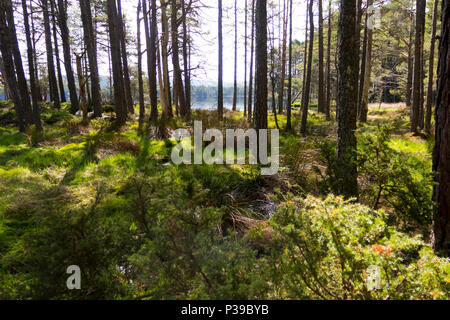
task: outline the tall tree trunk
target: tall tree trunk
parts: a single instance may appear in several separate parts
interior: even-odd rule
[[[189,115],[191,111],[191,88],[189,64],[188,42],[191,42],[188,36],[187,23],[187,13],[185,0],[182,0],[182,17],[183,39],[183,55],[184,73],[185,91],[186,107],[188,111]]]
[[[307,65],[307,60],[308,60],[307,56],[308,40],[309,17],[309,13],[306,14],[305,31],[304,51],[303,54],[303,67],[302,88],[302,93],[301,106],[303,109],[304,103],[305,105],[306,87]],[[307,6],[307,10],[309,10],[309,2],[313,0],[307,0],[306,2]]]
[[[63,80],[61,70],[60,58],[59,53],[59,49],[57,35],[56,20],[55,5],[53,1],[51,1],[51,7],[52,23],[52,27],[54,43],[54,48],[56,61],[57,75],[58,87],[59,85],[60,98],[61,102],[66,102],[66,97]]]
[[[39,91],[36,84],[35,73],[34,55],[34,51],[31,38],[31,34],[29,22],[29,16],[27,7],[26,0],[22,0],[22,9],[24,17],[24,22],[26,39],[28,64],[29,72],[30,84],[32,99],[32,106],[33,122],[37,130],[41,132],[42,128],[40,117],[39,104]]]
[[[309,11],[309,16],[310,34],[308,56],[307,71],[306,75],[305,86],[303,94],[304,94],[304,99],[302,107],[302,113],[301,126],[300,131],[302,135],[306,135],[308,113],[310,96],[311,79],[312,65],[312,59],[314,43],[314,27],[313,6],[313,2],[314,1],[310,0],[308,11]]]
[[[50,96],[50,100],[54,102],[54,106],[56,109],[60,109],[60,101],[58,91],[57,81],[55,71],[55,67],[53,57],[53,52],[51,32],[50,25],[49,13],[48,0],[41,0],[44,22],[44,28],[45,38],[47,57],[47,69],[49,82]]]
[[[289,0],[289,58],[288,71],[289,75],[288,76],[288,85],[287,102],[286,106],[287,114],[287,118],[286,131],[292,131],[291,117],[292,95],[292,64],[293,66],[292,59],[293,59],[292,55],[293,45],[292,41],[293,41],[292,37],[293,29],[293,12],[292,14],[293,6],[293,0]]]
[[[318,90],[318,111],[324,114],[326,110],[325,101],[325,92],[324,83],[325,85],[324,76],[324,60],[323,37],[323,17],[322,0],[318,0],[318,4],[319,18],[318,16],[319,24],[318,37],[319,42],[318,44],[319,66],[319,74],[318,79],[319,77]]]
[[[71,104],[71,113],[75,114],[79,109],[79,103],[72,66],[70,44],[70,38],[69,31],[67,23],[67,2],[63,0],[58,0],[58,20],[60,28],[63,46],[64,62],[68,84],[69,91]]]
[[[26,125],[33,123],[32,109],[30,99],[27,82],[25,77],[25,73],[23,67],[22,59],[18,43],[13,12],[12,3],[8,0],[7,1],[6,12],[6,16],[8,23],[9,34],[11,41],[11,45],[14,61],[17,78],[18,88],[21,98],[23,114]]]
[[[368,108],[368,97],[371,80],[372,64],[372,58],[373,36],[373,30],[366,26],[367,30],[367,39],[365,59],[364,68],[364,74],[361,103],[359,117],[359,121],[364,123],[367,122]],[[369,5],[372,5],[373,1],[369,0]]]
[[[156,2],[155,0],[151,0],[150,17],[150,35],[149,42],[147,47],[148,53],[148,62],[149,90],[151,108],[150,121],[155,121],[158,117],[158,109],[157,86],[157,80],[156,67],[157,69],[156,61],[157,63],[156,56],[157,29],[157,13]]]
[[[244,30],[245,28],[244,35],[244,119],[247,115],[247,56],[248,28],[247,23],[248,25],[248,0],[245,0],[245,15]]]
[[[169,3],[163,0],[161,3],[161,14],[162,34],[161,51],[163,72],[164,91],[163,91],[167,106],[167,108],[164,115],[169,118],[173,117],[173,113],[170,92],[170,84],[168,66],[168,54],[167,50],[169,41],[169,33],[168,20],[166,12],[166,6]]]
[[[365,80],[366,64],[367,53],[368,29],[369,7],[372,5],[373,1],[369,0],[367,2],[367,8],[365,18],[364,26],[363,47],[361,55],[361,64],[359,78],[358,100],[357,103],[357,112],[358,118],[361,118],[363,93]]]
[[[429,71],[428,81],[428,85],[426,103],[425,131],[429,135],[431,132],[432,105],[433,92],[434,70],[434,63],[435,53],[434,55],[435,47],[435,43],[437,23],[438,7],[439,0],[434,0],[433,14],[432,23],[432,31],[430,43]]]
[[[223,118],[223,46],[222,23],[222,0],[218,0],[218,42],[219,46],[218,51],[218,115],[220,122]]]
[[[123,18],[122,11],[121,0],[117,0],[118,21],[119,21],[118,29],[120,40],[121,52],[122,64],[123,72],[122,72],[124,83],[125,96],[126,106],[129,113],[134,113],[134,103],[131,92],[131,84],[129,71],[128,60],[128,56],[126,46],[126,31],[125,24]]]
[[[331,33],[331,18],[332,14],[331,5],[331,0],[329,0],[328,9],[328,23],[327,46],[327,54],[326,77],[326,102],[325,106],[326,110],[325,110],[327,122],[331,120],[331,114],[330,116],[331,110]]]
[[[413,40],[413,11],[414,10],[410,9],[409,22],[409,32],[408,53],[408,65],[407,76],[406,91],[405,95],[406,99],[406,106],[411,107],[412,92],[413,70],[413,59],[412,54]]]
[[[337,155],[340,162],[337,174],[340,182],[340,193],[347,197],[356,197],[358,193],[356,157],[356,147],[357,147],[355,134],[356,126],[358,85],[358,66],[359,62],[358,45],[356,40],[355,25],[357,18],[355,0],[341,0],[340,5],[339,36],[340,34],[339,49],[339,79],[338,102],[338,130]]]
[[[247,116],[248,118],[248,122],[252,122],[252,114],[253,92],[253,71],[254,53],[254,49],[255,27],[255,0],[252,0],[252,7],[251,11],[252,15],[251,29],[252,27],[251,36],[251,42],[250,63],[249,83],[248,102],[248,112]]]
[[[434,188],[434,192],[433,199],[436,204],[433,216],[433,237],[435,250],[450,258],[450,154],[450,5],[449,1],[442,1],[442,6],[441,35],[439,53],[438,81],[436,105],[436,139],[433,158],[433,171],[437,173],[436,178],[437,183]]]
[[[13,101],[16,114],[16,119],[20,132],[25,132],[26,123],[21,97],[18,86],[14,64],[12,45],[10,35],[11,25],[7,24],[7,14],[6,12],[11,5],[11,1],[2,1],[0,4],[0,49],[2,56],[3,66],[8,87],[8,91]]]
[[[80,95],[81,104],[80,105],[82,113],[83,123],[87,123],[88,119],[87,109],[86,90],[86,80],[83,75],[82,64],[82,56],[76,55],[76,64],[78,79]]]
[[[125,96],[121,53],[120,24],[122,19],[119,19],[116,4],[116,0],[107,0],[107,8],[109,32],[111,55],[111,60],[113,77],[114,95],[116,118],[115,128],[119,128],[126,123],[128,109],[127,108]]]
[[[422,76],[421,78],[422,60],[422,42],[424,30],[423,29],[423,20],[425,17],[425,6],[426,0],[417,0],[416,9],[416,27],[415,38],[414,61],[413,84],[413,103],[411,111],[411,132],[417,133],[420,120],[421,91],[421,84]]]
[[[140,15],[142,6],[141,5],[141,0],[139,0],[137,10],[137,36],[138,70],[138,80],[139,102],[139,130],[138,128],[139,134],[143,132],[144,119],[145,115],[145,111],[144,90],[143,86],[142,65],[141,41],[141,30],[140,32],[141,24],[141,20]],[[144,2],[147,0],[143,0]],[[144,15],[146,14],[144,11]]]
[[[41,91],[41,87],[39,79],[39,67],[36,50],[36,42],[37,44],[36,35],[36,30],[34,24],[34,18],[32,0],[30,0],[30,8],[31,32],[32,40],[33,54],[33,58],[35,69],[35,80],[37,89],[39,94],[39,98],[38,101],[41,102],[43,101]]]
[[[286,4],[286,0],[283,0],[284,5],[283,6],[283,30],[281,54],[281,65],[280,78],[278,90],[278,112],[281,114],[283,111],[284,94],[285,84],[286,62],[287,40],[287,23]]]
[[[96,42],[95,33],[93,25],[92,13],[91,9],[90,0],[80,0],[81,17],[83,22],[84,40],[86,45],[87,51],[87,55],[89,63],[90,79],[92,100],[92,104],[94,113],[94,117],[102,117],[102,103],[100,81],[99,73],[98,69],[97,50]]]
[[[256,35],[256,48],[255,65],[256,69],[255,74],[255,99],[254,122],[254,128],[258,130],[261,129],[267,129],[268,124],[267,121],[267,98],[268,94],[267,85],[267,0],[256,0],[256,17],[255,21]]]
[[[174,79],[174,86],[176,86],[177,95],[177,99],[174,100],[176,104],[178,99],[179,102],[179,109],[181,117],[185,118],[189,118],[189,111],[186,105],[185,96],[182,79],[179,57],[178,29],[177,16],[177,0],[172,0],[171,24],[172,34],[172,56]]]
[[[235,30],[234,49],[234,79],[233,98],[233,103],[232,110],[236,112],[237,96],[237,27],[238,29],[237,20],[237,0],[235,0],[234,9],[235,25],[234,32]]]

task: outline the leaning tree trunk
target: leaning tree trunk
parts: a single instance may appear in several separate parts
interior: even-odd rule
[[[428,86],[426,102],[425,132],[429,135],[431,132],[432,104],[433,91],[434,73],[434,63],[435,53],[434,55],[435,47],[436,30],[437,24],[438,6],[439,0],[435,0],[434,3],[432,23],[432,31],[430,48],[429,67]]]
[[[13,101],[16,114],[16,118],[18,127],[21,132],[24,132],[25,130],[26,123],[22,106],[21,96],[19,92],[17,81],[15,74],[14,62],[13,58],[12,47],[9,31],[10,26],[7,24],[7,20],[6,16],[7,4],[5,0],[0,3],[0,49],[2,56],[4,70],[7,84],[8,84],[8,91]]]
[[[355,27],[356,19],[356,0],[341,0],[340,5],[339,36],[339,68],[338,113],[338,129],[337,154],[339,161],[337,176],[340,182],[340,193],[347,197],[356,197],[358,193],[356,157],[356,150],[357,146],[355,134],[356,126],[357,108],[359,51],[356,39]]]
[[[434,188],[434,194],[433,198],[436,204],[433,217],[433,229],[434,247],[436,251],[440,252],[449,258],[450,254],[450,154],[450,4],[447,0],[442,2],[442,27],[439,53],[438,82],[436,105],[436,140],[433,158],[433,170],[437,173],[436,178],[437,185]]]
[[[68,84],[69,92],[70,96],[71,106],[70,110],[74,115],[79,109],[79,103],[73,70],[71,61],[70,38],[69,31],[67,23],[68,18],[67,15],[67,11],[66,2],[62,0],[58,0],[58,10],[59,18],[58,20],[61,32],[63,46],[64,62]]]
[[[83,22],[84,40],[86,45],[87,51],[87,55],[89,62],[90,79],[91,87],[92,102],[94,113],[94,117],[102,117],[102,108],[101,93],[100,80],[98,68],[97,54],[95,34],[93,26],[91,8],[89,0],[80,0],[81,16]]]
[[[22,108],[24,119],[27,125],[32,124],[33,120],[32,113],[31,104],[29,95],[27,82],[25,76],[21,55],[18,43],[15,25],[12,4],[10,0],[6,0],[6,16],[8,23],[9,35],[11,42],[11,47],[14,60],[15,68],[17,77],[18,89],[21,96]]]
[[[255,65],[256,69],[255,76],[255,99],[254,122],[254,128],[258,130],[261,129],[267,129],[268,124],[267,121],[267,97],[268,93],[267,86],[267,0],[256,0],[256,17],[255,21],[256,37],[256,44]]]

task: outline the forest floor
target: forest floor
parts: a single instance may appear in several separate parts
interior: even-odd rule
[[[55,238],[64,225],[39,224],[49,216],[55,216],[55,224],[73,223],[74,232],[84,232],[77,229],[85,226],[87,218],[63,217],[56,218],[60,213],[82,212],[81,217],[103,210],[109,212],[103,219],[99,231],[107,225],[117,232],[123,229],[111,225],[125,226],[126,230],[140,229],[139,222],[145,221],[148,203],[159,203],[163,212],[177,206],[178,199],[191,199],[185,206],[220,208],[225,212],[220,230],[231,228],[246,237],[246,233],[270,218],[287,193],[303,197],[311,196],[324,198],[333,192],[336,183],[333,179],[334,147],[336,136],[336,121],[329,122],[312,107],[308,123],[307,136],[298,136],[300,117],[296,111],[293,117],[294,132],[287,133],[282,130],[280,137],[281,168],[278,175],[267,177],[260,176],[258,166],[212,165],[175,166],[171,164],[170,155],[175,142],[169,138],[173,129],[193,125],[176,120],[161,123],[142,137],[138,135],[138,121],[131,121],[119,132],[107,132],[108,120],[103,119],[93,120],[86,124],[66,111],[43,109],[44,132],[38,137],[32,131],[22,135],[12,124],[13,112],[9,104],[3,101],[0,105],[0,266],[0,273],[16,269],[26,268],[27,263],[35,263],[37,267],[44,262],[35,257],[41,248],[44,256],[49,255],[43,246],[30,240],[50,231]],[[379,159],[362,168],[359,181],[361,192],[359,202],[375,209],[384,209],[390,216],[391,223],[411,234],[421,233],[427,241],[430,228],[430,215],[423,210],[429,203],[426,199],[431,197],[431,163],[432,139],[414,136],[409,133],[409,111],[401,104],[370,105],[369,122],[358,129],[358,142],[364,152],[373,152],[373,159]],[[202,120],[204,128],[249,128],[248,123],[242,119],[242,113],[227,111],[222,125],[216,121],[216,113],[209,111],[193,111],[192,120]],[[3,287],[7,287],[19,296],[23,293],[17,288],[29,279],[5,276]],[[50,250],[58,250],[59,239],[51,239]],[[269,127],[275,128],[274,116],[269,114]],[[277,115],[282,128],[286,121],[285,115]],[[264,246],[264,240],[253,244],[257,250]],[[111,241],[111,235],[107,234],[102,241]],[[409,210],[410,216],[402,216],[403,210]],[[395,185],[401,185],[402,190],[394,190]],[[70,241],[72,235],[67,235],[64,241]],[[386,139],[380,140],[381,135],[387,135]],[[85,246],[93,246],[87,240]],[[88,247],[93,251],[102,249]],[[50,272],[46,277],[56,276]],[[406,174],[410,179],[402,180]]]

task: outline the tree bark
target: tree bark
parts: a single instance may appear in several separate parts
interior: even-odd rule
[[[268,124],[267,121],[267,97],[268,93],[267,86],[267,0],[256,0],[256,17],[255,21],[256,35],[256,47],[255,64],[256,68],[255,75],[255,99],[254,122],[254,128],[258,130],[261,129],[267,129]]]
[[[288,79],[288,88],[286,108],[287,112],[287,116],[286,131],[291,131],[292,129],[291,117],[292,95],[292,65],[293,65],[292,61],[293,57],[292,55],[293,45],[292,41],[293,41],[292,37],[293,29],[293,12],[292,14],[293,6],[293,0],[289,0],[289,55],[288,74],[289,72]]]
[[[182,17],[183,39],[183,53],[184,75],[185,91],[186,107],[190,116],[191,108],[191,88],[190,75],[189,60],[188,43],[190,40],[188,36],[187,23],[187,13],[185,0],[182,0]],[[193,1],[191,0],[190,4]]]
[[[428,134],[432,133],[431,132],[432,104],[433,92],[434,73],[435,43],[437,23],[438,7],[439,0],[434,0],[433,14],[432,23],[432,30],[430,48],[429,67],[428,86],[426,102],[425,132]]]
[[[433,158],[433,170],[437,173],[436,178],[437,183],[434,188],[434,192],[433,199],[436,204],[433,216],[433,241],[435,250],[440,253],[448,257],[450,256],[450,153],[450,3],[447,1],[442,1],[442,9],[441,36],[439,53],[438,81],[435,118],[436,120],[436,140]]]
[[[237,0],[235,0],[234,9],[235,25],[234,32],[235,30],[234,49],[234,78],[233,99],[233,103],[232,110],[236,112],[237,96],[237,30],[238,26],[237,21]]]
[[[8,92],[13,101],[16,114],[16,120],[20,132],[25,132],[26,124],[22,103],[21,96],[19,92],[17,80],[15,75],[15,71],[10,33],[11,26],[7,24],[7,7],[11,5],[11,3],[3,0],[0,4],[0,49],[2,56],[4,70],[7,84],[8,84]]]
[[[223,45],[222,22],[222,0],[218,0],[218,46],[219,44],[218,53],[218,117],[221,122],[223,119]]]
[[[307,62],[308,58],[307,58],[308,38],[308,31],[309,25],[308,27],[309,21],[309,15],[307,12],[306,16],[305,29],[305,30],[304,52],[303,53],[303,68],[302,89],[301,109],[302,111],[305,102],[306,90]],[[306,5],[307,3],[307,8],[309,8],[309,1],[313,1],[311,0],[307,0]]]
[[[79,103],[72,66],[70,44],[70,38],[69,31],[67,23],[67,2],[62,0],[58,0],[58,20],[60,28],[63,46],[64,62],[68,84],[69,91],[71,104],[71,113],[74,114],[79,110]]]
[[[24,22],[26,39],[28,64],[29,72],[30,84],[32,99],[32,104],[33,122],[37,130],[41,132],[42,128],[40,117],[39,104],[39,91],[37,87],[35,76],[34,51],[31,38],[31,34],[29,22],[29,16],[27,7],[26,0],[22,0],[22,9],[24,17]]]
[[[57,81],[55,71],[55,67],[53,57],[53,49],[52,44],[49,14],[48,0],[41,0],[44,22],[44,28],[46,48],[47,58],[47,69],[49,82],[50,96],[50,100],[54,102],[54,106],[56,109],[60,109],[60,101],[58,91]]]
[[[319,15],[318,20],[319,20],[318,31],[318,45],[319,67],[319,72],[318,79],[319,77],[318,90],[318,111],[324,114],[326,110],[325,101],[325,96],[324,83],[325,85],[324,76],[324,60],[323,37],[323,17],[322,0],[318,0],[318,10]]]
[[[425,6],[426,0],[417,0],[416,9],[416,18],[414,60],[413,83],[413,104],[411,110],[411,132],[417,133],[420,119],[421,91],[421,84],[422,52],[422,42],[424,30],[423,29],[423,20],[425,17]]]
[[[252,114],[253,92],[253,72],[254,52],[254,48],[255,26],[255,0],[252,0],[252,7],[251,11],[252,15],[251,28],[252,28],[251,35],[251,42],[250,63],[249,83],[248,102],[248,112],[247,116],[248,118],[248,122],[252,123]]]
[[[287,38],[287,25],[286,4],[286,0],[283,0],[284,4],[283,9],[283,34],[282,38],[281,59],[281,66],[279,83],[278,90],[278,111],[280,114],[283,113],[284,91],[285,87],[284,81],[285,83],[286,63],[286,54],[287,44],[286,46]]]
[[[302,113],[301,126],[300,131],[302,135],[306,135],[308,113],[310,96],[311,79],[312,65],[312,59],[314,43],[314,33],[313,6],[313,2],[314,1],[310,0],[309,7],[309,19],[310,31],[308,57],[306,77],[305,82],[305,86],[303,94],[304,95],[304,99],[302,107]]]
[[[248,0],[245,0],[245,15],[244,30],[245,28],[244,35],[244,119],[247,115],[247,60],[248,56],[247,58],[248,29]]]
[[[142,64],[141,41],[141,30],[140,32],[141,25],[141,21],[140,15],[142,6],[141,5],[141,0],[139,0],[137,10],[137,36],[138,70],[138,80],[139,102],[139,130],[138,128],[139,133],[143,133],[143,128],[145,113],[144,88],[143,87]],[[147,0],[143,0],[144,2]],[[146,14],[144,11],[144,15]]]
[[[61,102],[66,102],[66,98],[63,80],[61,70],[60,58],[59,53],[59,49],[57,35],[56,20],[55,5],[53,1],[51,1],[51,7],[52,23],[52,27],[54,43],[54,47],[56,63],[57,75],[58,87],[59,85],[60,98]]]
[[[355,25],[357,18],[355,0],[341,0],[340,5],[339,36],[339,79],[338,102],[338,130],[337,155],[340,162],[337,174],[340,181],[340,193],[346,197],[357,197],[358,192],[356,158],[356,147],[357,147],[355,134],[356,126],[358,85],[358,74],[359,54],[358,45],[356,40]]]
[[[83,22],[84,40],[86,45],[87,51],[87,55],[89,63],[90,79],[92,100],[92,104],[94,113],[94,117],[102,117],[102,106],[101,93],[100,80],[98,68],[96,41],[94,29],[92,19],[92,13],[91,9],[90,0],[80,0],[81,17]]]
[[[109,32],[111,55],[111,61],[113,77],[114,96],[116,113],[116,120],[115,127],[118,128],[125,124],[127,117],[127,111],[128,113],[125,97],[124,84],[121,53],[120,25],[122,19],[119,19],[115,0],[107,0],[107,8]]]
[[[329,121],[331,120],[331,114],[330,116],[331,110],[331,33],[331,18],[332,14],[331,5],[331,0],[329,0],[328,9],[328,23],[327,46],[327,54],[326,77],[326,99],[325,108],[326,120]]]
[[[410,9],[409,24],[409,32],[408,53],[408,65],[406,91],[405,95],[406,99],[406,106],[411,107],[412,91],[413,68],[412,46],[413,40],[412,41],[413,33],[413,11],[414,10]]]

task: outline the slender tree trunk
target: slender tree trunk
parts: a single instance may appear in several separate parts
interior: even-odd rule
[[[184,90],[183,85],[179,57],[178,29],[177,16],[177,0],[172,0],[171,24],[172,34],[172,55],[174,78],[174,85],[176,86],[177,94],[177,99],[175,103],[178,99],[180,107],[179,108],[181,117],[185,118],[189,118],[189,110],[187,109]]]
[[[115,127],[119,128],[126,123],[128,109],[126,104],[123,74],[121,52],[121,38],[120,40],[121,19],[119,18],[115,0],[107,0],[107,8],[109,32],[111,55],[111,60],[113,77],[114,95],[116,114],[116,120]]]
[[[356,40],[355,25],[357,19],[356,4],[356,0],[341,0],[340,5],[340,11],[339,32],[340,36],[339,47],[339,72],[338,109],[338,130],[337,155],[340,162],[339,168],[337,174],[340,181],[340,190],[341,194],[347,197],[357,197],[358,193],[356,157],[356,139],[355,135],[357,111],[358,77],[359,52],[358,45]]]
[[[36,47],[37,40],[36,39],[36,32],[34,24],[34,18],[32,2],[34,0],[30,0],[30,10],[31,30],[32,41],[33,53],[33,58],[35,69],[35,79],[36,85],[39,95],[38,103],[43,101],[41,91],[41,87],[39,77],[39,66],[37,58]]]
[[[367,51],[368,27],[368,20],[369,12],[370,11],[366,10],[364,28],[363,47],[361,57],[361,63],[359,81],[358,99],[357,106],[358,110],[357,115],[358,113],[358,118],[361,118],[363,93],[365,80],[366,64]],[[374,1],[368,0],[367,4],[368,9]]]
[[[314,27],[313,6],[313,2],[314,1],[310,0],[309,7],[309,20],[310,30],[309,49],[308,56],[307,71],[305,83],[304,95],[304,99],[302,107],[302,112],[301,127],[300,131],[302,135],[306,135],[308,113],[310,96],[311,79],[312,65],[312,59],[314,44]]]
[[[170,84],[168,66],[168,55],[167,51],[169,39],[169,32],[168,21],[166,11],[167,2],[163,0],[161,3],[161,11],[162,37],[161,50],[163,73],[164,90],[164,94],[167,105],[167,109],[164,115],[169,118],[173,117],[173,113],[170,92]]]
[[[245,18],[244,45],[244,119],[247,115],[247,52],[248,32],[248,0],[245,0]]]
[[[450,53],[450,5],[449,1],[442,1],[442,5],[441,36],[439,50],[438,80],[435,118],[436,120],[436,139],[433,158],[433,171],[437,173],[436,178],[437,183],[434,188],[434,192],[433,199],[436,204],[433,216],[433,237],[434,247],[436,251],[450,258],[450,154]]]
[[[416,11],[416,29],[415,38],[414,61],[413,84],[413,103],[411,111],[411,132],[417,133],[420,120],[421,90],[421,78],[422,58],[421,60],[422,52],[422,40],[424,31],[423,28],[423,20],[425,16],[425,6],[426,0],[417,0]]]
[[[137,10],[137,36],[138,68],[138,74],[139,108],[139,130],[138,128],[139,133],[143,133],[143,128],[145,115],[145,111],[144,90],[143,86],[142,65],[141,41],[141,30],[140,32],[141,24],[141,20],[140,15],[142,6],[141,5],[141,0],[139,0]],[[143,0],[144,2],[147,0]],[[144,15],[146,14],[144,11]]]
[[[188,50],[188,43],[190,40],[188,36],[187,23],[187,13],[185,0],[182,0],[182,17],[183,39],[183,53],[184,73],[185,91],[186,107],[188,111],[189,115],[191,111],[191,96],[190,73],[189,67]]]
[[[252,113],[253,91],[253,68],[254,48],[255,26],[255,0],[252,0],[252,7],[251,11],[252,15],[252,20],[251,25],[252,23],[251,29],[252,27],[251,36],[251,44],[250,63],[249,83],[248,104],[248,122],[252,122]]]
[[[366,26],[367,30],[367,39],[365,59],[364,68],[365,68],[364,72],[364,76],[362,92],[362,97],[359,116],[359,121],[364,123],[367,122],[368,108],[368,104],[369,104],[368,100],[369,90],[371,81],[372,63],[372,58],[373,36],[373,30]],[[369,0],[369,5],[372,5],[373,1]]]
[[[76,63],[78,79],[80,95],[82,115],[83,121],[86,124],[88,120],[86,94],[86,80],[83,75],[82,64],[82,56],[77,55],[76,58]]]
[[[22,9],[24,17],[24,22],[26,39],[28,64],[29,72],[30,84],[32,99],[32,106],[33,122],[37,130],[41,132],[42,128],[40,117],[39,104],[39,92],[36,84],[35,73],[34,54],[34,50],[32,44],[30,28],[29,21],[29,16],[27,7],[26,0],[22,0]]]
[[[288,76],[288,85],[287,102],[286,106],[287,114],[287,118],[286,131],[292,131],[291,117],[292,95],[292,65],[293,65],[292,61],[293,57],[292,55],[293,45],[292,41],[293,41],[292,37],[293,29],[293,12],[292,14],[293,6],[293,0],[289,0],[289,60],[288,71],[289,75]]]
[[[237,96],[237,30],[238,26],[237,21],[237,0],[235,0],[234,9],[235,22],[235,26],[234,31],[235,31],[234,48],[234,80],[233,99],[233,105],[232,110],[236,112]]]
[[[47,69],[49,82],[50,96],[50,100],[54,102],[54,106],[56,109],[60,109],[60,100],[59,98],[57,82],[53,57],[53,49],[52,44],[50,24],[49,13],[48,0],[41,0],[43,13],[45,34],[45,38],[47,55]]]
[[[306,90],[307,60],[308,60],[307,56],[308,40],[308,31],[309,17],[309,13],[306,14],[305,33],[304,49],[303,56],[303,67],[302,88],[302,93],[301,106],[303,109],[304,103],[305,105]],[[307,0],[307,8],[309,8],[309,2],[313,0]]]
[[[126,46],[126,33],[125,24],[123,20],[121,0],[117,0],[118,22],[119,20],[118,30],[120,39],[122,63],[124,84],[125,96],[126,106],[129,113],[134,113],[134,103],[131,92],[131,84],[129,71],[128,60],[128,56]]]
[[[162,41],[157,40],[156,47],[157,64],[158,70],[157,69],[158,76],[158,80],[160,91],[160,101],[162,112],[162,116],[168,118],[169,116],[168,102],[167,93],[167,88],[165,85],[163,77],[161,58],[161,52],[160,45]],[[156,27],[156,31],[157,35],[158,35],[158,24]],[[157,37],[158,40],[158,36]]]
[[[319,22],[319,28],[318,32],[319,36],[318,50],[319,60],[319,74],[318,79],[319,77],[318,94],[318,111],[324,114],[326,110],[325,91],[324,69],[324,65],[323,32],[323,17],[322,0],[318,0]]]
[[[431,131],[432,106],[433,89],[434,73],[435,43],[437,23],[438,7],[439,0],[434,0],[433,16],[432,21],[432,31],[430,47],[429,68],[428,86],[426,102],[426,109],[425,128],[425,132],[430,135]]]
[[[51,7],[52,23],[52,27],[54,43],[54,47],[56,62],[57,74],[57,78],[59,89],[60,94],[61,102],[66,102],[66,97],[63,80],[61,70],[58,41],[57,37],[56,18],[55,9],[55,5],[53,1],[51,1]]]
[[[87,49],[87,55],[89,62],[90,79],[92,100],[92,104],[94,113],[94,117],[102,117],[102,105],[101,90],[99,73],[98,69],[97,50],[95,32],[93,25],[92,13],[91,9],[90,0],[80,0],[81,17],[83,23],[84,39]]]
[[[158,117],[158,110],[157,87],[157,78],[156,67],[157,69],[156,61],[157,63],[156,54],[157,30],[157,13],[156,2],[155,0],[151,0],[150,17],[151,15],[150,24],[150,34],[149,45],[147,49],[149,51],[148,56],[149,59],[147,65],[148,65],[149,85],[149,91],[151,108],[150,121],[155,121]]]
[[[7,24],[7,14],[6,12],[11,5],[11,1],[2,1],[0,4],[0,49],[2,56],[3,66],[8,87],[8,91],[13,101],[16,114],[16,120],[20,132],[25,132],[26,124],[21,96],[19,90],[17,80],[15,75],[16,71],[14,66],[13,53],[10,34],[11,25]]]
[[[267,0],[256,0],[256,17],[255,21],[256,35],[256,51],[255,64],[256,68],[255,77],[255,99],[254,122],[254,128],[258,130],[261,129],[267,129],[268,124],[267,121],[267,98],[268,94],[267,85]]]
[[[331,110],[331,33],[332,28],[331,25],[331,18],[332,14],[331,5],[331,0],[329,0],[328,9],[328,24],[327,47],[327,53],[326,76],[326,101],[325,108],[326,108],[325,112],[327,121],[331,121],[331,114],[330,116]]]
[[[222,23],[222,0],[218,0],[218,41],[219,45],[218,54],[218,116],[220,121],[224,120],[223,119],[223,46]]]
[[[287,21],[286,4],[286,0],[283,0],[284,5],[283,6],[283,36],[281,52],[281,65],[280,78],[278,90],[278,111],[281,115],[283,112],[284,92],[285,86],[286,62],[287,40]]]
[[[33,117],[30,99],[27,82],[25,77],[25,73],[23,67],[22,59],[18,43],[16,31],[13,10],[11,0],[7,0],[6,12],[6,16],[8,23],[9,34],[11,42],[12,53],[13,55],[17,79],[19,93],[21,96],[21,100],[24,119],[26,125],[33,124]]]
[[[409,32],[408,53],[408,65],[406,91],[405,95],[406,97],[406,106],[411,107],[411,102],[413,73],[413,59],[412,55],[413,39],[412,41],[413,33],[413,11],[414,10],[410,9],[409,26]]]
[[[68,84],[71,106],[70,110],[73,115],[79,110],[79,103],[72,66],[70,44],[70,38],[69,31],[67,23],[67,3],[63,0],[58,0],[58,20],[61,33],[62,42],[63,46],[64,62]]]

